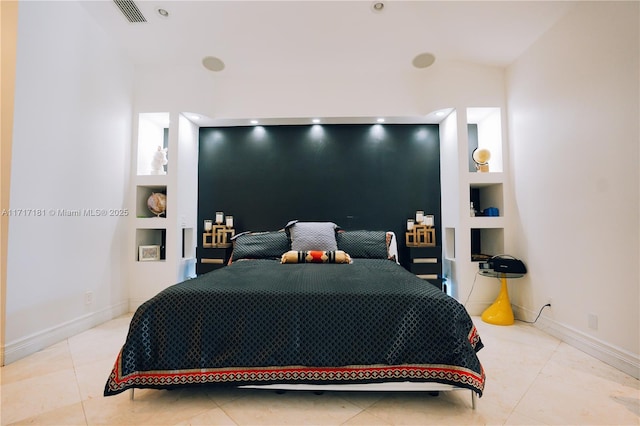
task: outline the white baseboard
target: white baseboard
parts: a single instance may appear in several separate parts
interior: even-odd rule
[[[116,304],[49,328],[12,342],[8,342],[4,348],[4,360],[5,364],[9,364],[72,336],[101,324],[126,313],[129,312],[129,305],[128,301],[123,301]]]
[[[640,380],[640,356],[629,352],[616,346],[592,337],[585,333],[551,319],[541,316],[538,321],[534,326],[547,333],[613,367]],[[515,316],[521,318],[535,318],[537,313],[519,306],[514,305],[513,308]]]

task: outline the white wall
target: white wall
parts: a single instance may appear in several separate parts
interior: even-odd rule
[[[313,74],[294,74],[279,70],[275,72],[256,67],[252,74],[248,72],[241,74],[230,72],[213,73],[201,67],[192,69],[178,65],[174,67],[137,67],[135,84],[136,96],[136,109],[140,112],[166,111],[173,110],[198,113],[214,118],[263,118],[393,116],[417,116],[448,107],[485,106],[504,107],[504,69],[464,63],[437,61],[432,67],[422,70],[412,69],[402,73],[385,73],[367,70],[361,73],[319,71]]]
[[[80,4],[73,2],[20,2],[18,16],[18,37],[10,208],[15,209],[42,209],[43,216],[15,216],[10,218],[7,266],[6,311],[6,361],[9,362],[127,310],[127,284],[122,255],[128,217],[107,216],[93,217],[85,215],[84,209],[124,209],[129,180],[133,81],[133,67],[120,55],[107,36],[96,26]],[[81,216],[61,217],[59,209],[78,211]],[[86,292],[91,292],[92,302],[86,305]]]
[[[592,352],[609,352],[609,362],[616,364],[618,360],[634,363],[637,378],[640,352],[639,195],[639,2],[582,2],[520,57],[508,70],[508,96],[511,160],[520,232],[513,244],[529,266],[529,274],[513,286],[513,301],[532,315],[552,297],[552,309],[544,312],[549,330]],[[588,326],[588,314],[597,316],[597,330]]]

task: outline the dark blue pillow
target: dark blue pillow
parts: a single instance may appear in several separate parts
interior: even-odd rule
[[[374,258],[389,259],[387,240],[387,235],[386,231],[353,230],[355,231],[343,231],[337,233],[336,238],[338,249],[346,252],[353,258]]]
[[[275,231],[273,232],[248,232],[237,235],[233,240],[233,246],[232,261],[242,259],[280,259],[283,254],[291,249],[287,234],[283,231]]]

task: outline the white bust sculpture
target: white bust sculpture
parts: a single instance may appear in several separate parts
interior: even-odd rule
[[[164,165],[168,164],[167,155],[167,150],[165,147],[164,149],[158,146],[157,150],[154,154],[153,158],[151,162],[151,175],[165,175],[166,171],[164,169]]]

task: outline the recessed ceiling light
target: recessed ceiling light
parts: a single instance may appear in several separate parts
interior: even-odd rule
[[[255,125],[259,124],[258,120],[252,120],[249,122],[253,125]]]
[[[379,118],[376,120],[378,123],[382,123],[385,122],[385,119],[383,118]]]
[[[161,8],[157,8],[156,11],[160,17],[167,18],[169,17],[169,12],[165,9]]]
[[[420,69],[429,67],[430,66],[435,62],[435,57],[433,54],[429,53],[423,53],[419,54],[414,58],[412,62],[413,66]]]
[[[386,5],[382,2],[380,1],[376,1],[371,4],[371,10],[376,13],[380,13],[384,10],[385,6]]]
[[[320,123],[320,119],[316,118],[311,120],[313,121],[312,122],[315,124],[316,124]]]
[[[211,71],[218,72],[218,71],[222,71],[225,67],[225,66],[224,62],[220,59],[216,57],[210,56],[208,56],[203,58],[202,63],[205,68]]]

